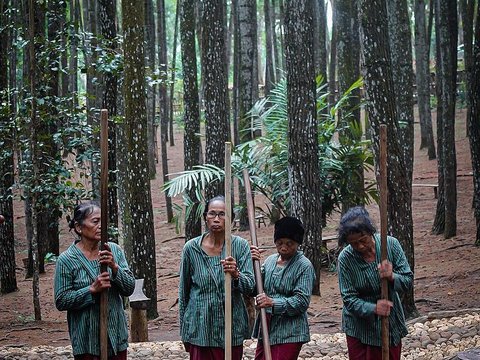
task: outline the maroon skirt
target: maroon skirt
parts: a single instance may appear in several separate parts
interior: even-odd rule
[[[185,346],[186,350],[190,353],[190,360],[224,360],[225,358],[224,349],[217,347],[204,347],[186,343]],[[243,346],[232,346],[232,360],[241,360],[243,355]]]
[[[382,348],[380,347],[367,345],[363,344],[356,338],[347,335],[347,343],[349,358],[351,360],[382,360]],[[401,341],[398,345],[389,347],[389,360],[400,360],[401,352]]]
[[[298,359],[299,354],[301,350],[303,343],[288,343],[282,344],[271,345],[271,350],[272,360],[294,360]],[[265,358],[263,343],[262,341],[258,341],[255,356],[255,360],[264,360]]]
[[[100,356],[88,354],[81,354],[79,355],[75,355],[74,358],[76,360],[100,360]],[[127,349],[123,351],[119,352],[115,355],[110,356],[109,355],[108,360],[127,360]]]

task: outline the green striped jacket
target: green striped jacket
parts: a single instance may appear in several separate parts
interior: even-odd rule
[[[310,337],[307,313],[311,297],[315,276],[314,268],[309,260],[305,257],[301,251],[297,252],[284,268],[277,267],[278,254],[270,255],[265,261],[262,267],[262,275],[264,279],[264,291],[269,297],[273,299],[274,304],[273,309],[267,309],[267,312],[272,312],[269,327],[269,337],[271,345],[300,342],[302,343],[310,341]],[[253,336],[262,338],[259,329],[260,320],[258,316],[255,326]]]
[[[89,292],[89,288],[99,274],[99,260],[88,260],[76,245],[77,241],[57,258],[54,283],[55,303],[58,310],[67,312],[68,327],[74,355],[85,354],[100,355],[99,335],[99,295],[93,295]],[[111,281],[112,285],[108,292],[108,322],[109,356],[123,350],[128,347],[128,330],[126,317],[124,309],[122,296],[129,296],[134,292],[135,280],[129,268],[122,249],[116,243],[108,242],[115,260],[119,267],[116,276],[112,276],[110,267]]]
[[[201,247],[202,240],[206,233],[201,236],[190,240],[184,245],[181,259],[179,293],[179,311],[180,333],[183,342],[187,342],[199,346],[224,348],[224,273],[220,261],[226,257],[224,247],[220,256],[208,256]],[[232,342],[233,346],[242,345],[245,338],[249,337],[247,312],[242,294],[251,294],[255,286],[251,256],[248,242],[244,239],[237,236],[232,236],[232,255],[236,260],[240,273],[239,281],[232,281],[232,303],[233,325]]]
[[[343,249],[338,258],[338,275],[340,292],[343,300],[342,323],[342,328],[346,335],[359,339],[361,343],[373,346],[381,346],[381,317],[376,316],[374,312],[377,300],[381,297],[381,283],[378,270],[378,265],[381,261],[380,239],[379,234],[374,234],[375,241],[376,261],[369,263],[364,260],[360,254],[349,245]],[[408,331],[405,323],[405,319],[399,293],[407,290],[412,286],[413,275],[399,241],[395,238],[388,236],[387,241],[387,258],[393,264],[394,282],[389,284],[389,299],[394,304],[389,317],[390,339],[390,344],[395,346],[400,343],[402,337],[406,336]]]

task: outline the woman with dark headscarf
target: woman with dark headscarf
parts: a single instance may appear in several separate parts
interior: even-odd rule
[[[179,305],[180,334],[186,350],[190,353],[190,359],[197,360],[224,360],[224,325],[225,321],[224,312],[224,273],[230,273],[233,279],[232,284],[232,309],[233,315],[232,348],[232,360],[241,360],[243,353],[243,340],[249,337],[247,312],[243,298],[243,294],[251,294],[254,288],[254,282],[253,269],[248,241],[237,236],[232,236],[232,255],[227,257],[225,253],[225,200],[223,196],[217,196],[207,202],[203,215],[208,231],[202,235],[187,242],[183,249],[180,268]]]
[[[314,269],[311,263],[298,248],[303,242],[304,229],[302,223],[296,218],[287,216],[275,222],[274,239],[277,253],[269,256],[262,265],[262,275],[264,283],[264,293],[257,295],[255,299],[257,307],[267,309],[269,326],[269,336],[273,360],[294,360],[298,358],[302,345],[310,340],[310,336],[307,315],[307,310],[309,306],[315,275]],[[257,319],[253,336],[259,338],[255,357],[256,360],[264,359],[264,351],[259,324],[259,319]],[[251,250],[253,260],[260,260],[260,250],[252,245]]]
[[[406,291],[412,286],[413,275],[401,246],[397,239],[387,236],[387,248],[388,260],[381,261],[380,238],[366,210],[362,207],[353,207],[342,216],[338,230],[339,246],[347,245],[340,254],[338,260],[338,273],[340,292],[343,300],[342,327],[346,335],[349,355],[350,360],[382,360],[381,343],[381,316],[389,316],[390,342],[390,360],[399,360],[401,352],[401,339],[408,333],[399,293]],[[389,287],[389,301],[381,299],[381,282],[383,278],[388,279]]]

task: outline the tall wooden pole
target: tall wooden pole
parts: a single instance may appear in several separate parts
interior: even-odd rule
[[[248,170],[244,168],[243,172],[244,184],[246,194],[248,215],[250,233],[252,244],[253,245],[258,247],[257,234],[256,236],[255,212],[250,180]],[[265,359],[272,360],[269,337],[269,333],[265,308],[261,308],[260,311],[261,324],[262,336]],[[264,292],[263,283],[261,274],[260,261],[255,259],[253,262],[257,293],[260,294]]]
[[[232,144],[226,141],[225,146],[225,215],[225,253],[226,257],[231,256],[231,215],[232,211],[231,196],[231,150]],[[225,318],[225,360],[231,360],[232,356],[232,304],[231,273],[225,273],[225,312],[224,310]]]
[[[101,238],[100,249],[104,250],[106,241],[108,243],[108,111],[105,109],[101,109],[101,133],[100,137],[101,155],[101,176],[100,181],[101,187],[100,191],[101,197]],[[107,329],[108,321],[108,289],[101,291],[100,302],[100,355],[101,360],[108,360],[108,333]],[[100,273],[107,271],[107,265],[101,264]]]
[[[387,177],[387,126],[383,124],[380,127],[380,212],[381,234],[381,260],[382,262],[387,259],[387,208],[388,200]],[[382,360],[389,360],[389,317],[384,315],[381,319],[382,349]],[[388,279],[384,278],[381,281],[381,298],[387,300],[388,300]]]

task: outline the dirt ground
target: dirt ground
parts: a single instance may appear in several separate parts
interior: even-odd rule
[[[419,314],[442,310],[454,310],[480,307],[480,248],[474,247],[475,223],[471,204],[473,191],[468,140],[465,135],[465,111],[459,110],[456,130],[458,181],[457,237],[446,240],[430,233],[436,206],[433,188],[413,187],[413,211],[415,246],[415,296]],[[65,312],[56,311],[53,301],[53,276],[55,267],[54,263],[46,265],[46,273],[41,275],[40,289],[42,321],[33,322],[32,285],[30,280],[25,280],[22,258],[26,257],[26,246],[22,203],[15,203],[15,217],[18,291],[7,295],[0,295],[0,346],[12,344],[65,346],[69,344]],[[161,180],[160,174],[152,184],[153,203],[155,220],[159,318],[149,321],[149,337],[150,341],[178,340],[177,306],[178,266],[184,238],[175,233],[175,226],[166,222],[164,195],[159,190]],[[326,270],[321,273],[321,296],[313,296],[308,313],[312,332],[339,332],[342,302],[338,290],[336,273]],[[414,183],[437,183],[437,166],[435,160],[429,161],[425,150],[418,150],[419,125],[415,124],[416,133]],[[183,163],[182,133],[177,130],[175,147],[168,147],[170,172],[180,171]],[[272,245],[273,226],[267,223],[258,229],[259,244]],[[66,221],[62,221],[61,250],[65,249],[73,240],[73,234],[66,232]],[[325,236],[334,234],[338,219],[337,215],[330,219],[324,232]],[[378,208],[370,205],[369,210],[378,224]],[[237,233],[248,239],[248,233]],[[161,174],[160,163],[157,172]]]

